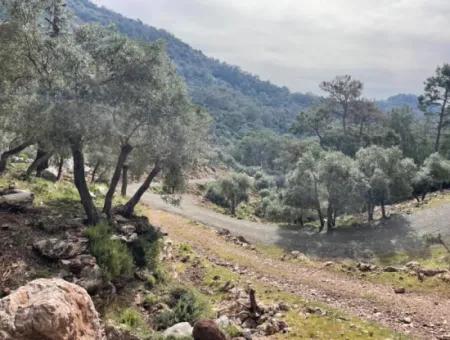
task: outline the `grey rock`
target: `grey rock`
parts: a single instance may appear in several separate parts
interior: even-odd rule
[[[192,336],[193,327],[187,322],[183,322],[174,325],[171,327],[165,330],[162,334],[166,337],[170,337],[179,338]]]

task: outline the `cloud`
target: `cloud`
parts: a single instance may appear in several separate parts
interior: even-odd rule
[[[401,92],[420,93],[425,78],[431,75],[437,65],[450,60],[450,30],[446,29],[450,15],[450,2],[446,0],[249,0],[135,0],[128,1],[116,0],[95,0],[99,4],[133,18],[138,18],[151,25],[168,30],[197,49],[203,50],[206,54],[236,65],[261,77],[302,92],[318,92],[318,82],[338,74],[348,73],[363,80],[366,85],[366,95],[370,97],[384,97]]]

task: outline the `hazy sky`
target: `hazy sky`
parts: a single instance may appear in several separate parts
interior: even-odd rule
[[[285,85],[293,90],[319,93],[318,83],[339,74],[350,74],[364,81],[366,96],[381,98],[398,93],[421,93],[424,79],[432,74],[437,65],[450,61],[450,0],[126,0],[93,0],[98,4],[157,27],[166,29],[195,48],[202,50],[205,54],[239,66],[243,69],[280,85]]]

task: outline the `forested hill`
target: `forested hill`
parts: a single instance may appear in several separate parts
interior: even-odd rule
[[[103,7],[99,7],[87,0],[68,0],[76,18],[83,22],[96,22],[105,25],[113,24],[123,33],[135,39],[146,41],[154,41],[161,39],[165,41],[168,53],[187,82],[190,94],[194,102],[208,110],[214,118],[215,135],[223,142],[243,135],[250,130],[263,128],[267,128],[276,132],[287,132],[299,112],[313,103],[318,98],[310,94],[292,93],[285,87],[280,87],[259,78],[236,67],[206,56],[200,51],[194,49],[171,34],[164,30],[147,25],[138,20],[132,20]],[[397,95],[386,100],[377,102],[380,108],[387,111],[395,107],[407,105],[417,110],[417,98],[412,95]]]
[[[251,129],[264,127],[279,132],[286,132],[298,113],[314,101],[315,96],[296,93],[292,93],[285,87],[278,87],[238,68],[208,57],[198,50],[192,48],[168,32],[144,24],[140,21],[129,19],[105,8],[99,7],[87,0],[69,0],[75,16],[84,22],[98,22],[105,25],[114,24],[122,32],[133,38],[146,41],[154,41],[160,39],[166,41],[168,52],[188,85],[190,93],[195,103],[207,109],[215,119],[216,135],[227,139],[234,136],[242,134]]]

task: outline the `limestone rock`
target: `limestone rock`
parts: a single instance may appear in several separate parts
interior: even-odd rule
[[[168,337],[170,337],[179,338],[192,336],[193,327],[187,322],[183,322],[174,325],[163,332],[163,336]]]
[[[61,239],[55,238],[45,239],[35,242],[33,246],[35,250],[39,252],[43,256],[52,259],[56,260],[61,259],[68,259],[73,258],[86,252],[88,248],[88,239],[84,238],[74,237],[70,237],[66,239]]]
[[[90,297],[83,288],[60,279],[38,279],[27,284],[0,301],[0,339],[7,340],[24,340],[35,339],[58,340],[103,340],[103,336],[99,316]]]

